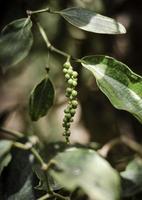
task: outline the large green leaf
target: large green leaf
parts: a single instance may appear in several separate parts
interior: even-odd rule
[[[34,87],[31,93],[29,103],[29,111],[31,119],[34,121],[38,120],[41,117],[45,116],[53,104],[54,98],[54,89],[52,83],[48,77],[47,75],[39,84],[38,84]]]
[[[13,142],[9,140],[1,140],[0,143],[0,176],[5,166],[6,167],[8,165],[11,160],[12,156],[11,156],[10,152]]]
[[[33,41],[33,37],[31,32],[32,22],[30,19],[31,18],[23,18],[14,21],[7,25],[2,31],[0,37],[0,65],[3,69],[5,71],[11,66],[13,66],[17,64],[23,59],[27,56],[31,48]]]
[[[123,25],[117,22],[113,19],[105,16],[103,16],[92,11],[84,9],[85,8],[72,7],[74,8],[69,8],[62,10],[59,12],[58,13],[63,17],[70,23],[75,26],[83,30],[96,33],[107,34],[121,34],[126,33],[126,31]]]
[[[112,168],[108,162],[101,157],[93,150],[82,148],[78,148],[72,147],[63,152],[60,153],[53,159],[56,164],[56,168],[51,170],[50,172],[57,182],[69,190],[72,191],[77,188],[82,188],[87,195],[93,200],[118,200],[120,196],[120,181],[119,176],[116,171]]]
[[[123,192],[123,196],[128,197],[136,194],[142,191],[142,159],[138,158],[135,158],[134,160],[130,162],[125,170],[126,171],[121,172],[121,175],[123,179],[122,180]]]
[[[131,113],[142,123],[142,77],[138,75],[133,72],[124,64],[120,62],[113,58],[106,56],[88,56],[81,59],[81,61],[82,65],[93,73],[97,81],[97,83],[100,89],[109,99],[113,106],[119,109],[125,110]]]

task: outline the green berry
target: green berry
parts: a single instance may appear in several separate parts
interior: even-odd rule
[[[68,80],[68,84],[70,85],[73,85],[73,81],[74,82],[71,78]]]
[[[72,91],[72,96],[75,97],[77,96],[77,91],[75,90]]]
[[[70,75],[74,74],[73,73],[73,70],[72,69],[68,69],[67,73]]]
[[[74,100],[71,102],[73,107],[76,108],[78,104],[77,100]]]
[[[73,74],[72,74],[75,79],[78,75],[79,74],[75,71],[73,71]]]
[[[66,131],[65,132],[65,136],[70,136],[71,132],[68,130]]]
[[[68,119],[72,118],[71,117],[71,114],[69,113],[65,113],[65,117]]]
[[[70,79],[70,75],[69,74],[65,74],[65,78],[68,79]]]
[[[66,74],[68,70],[65,68],[63,69],[63,73],[65,73]]]
[[[66,90],[67,91],[65,92],[70,94],[72,91],[72,89],[71,88],[67,88]]]
[[[77,85],[77,81],[75,80],[74,79],[72,84],[75,88]]]
[[[69,69],[70,67],[70,63],[66,62],[64,65],[64,68]]]
[[[71,94],[69,97],[70,100],[73,100],[74,98]]]
[[[75,109],[71,109],[70,112],[71,115],[73,116],[76,112],[76,110]]]
[[[64,111],[64,113],[69,113],[70,111],[69,107],[68,109],[67,107]]]

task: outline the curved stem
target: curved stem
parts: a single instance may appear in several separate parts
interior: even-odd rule
[[[15,137],[20,138],[24,137],[24,134],[20,133],[20,132],[9,129],[2,127],[0,127],[0,131],[1,131],[7,134],[11,135]]]
[[[40,33],[47,47],[51,52],[55,52],[63,56],[68,58],[69,57],[74,60],[77,60],[74,58],[69,54],[65,52],[58,49],[51,44],[46,34],[44,29],[43,28],[40,24],[40,23],[37,22],[37,25]]]
[[[44,8],[46,9],[35,10],[37,11],[27,10],[26,12],[28,16],[30,16],[34,14],[42,13],[47,12],[51,13],[53,12],[49,9],[51,8]]]

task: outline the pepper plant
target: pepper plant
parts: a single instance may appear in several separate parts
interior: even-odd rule
[[[0,35],[0,66],[4,74],[5,73],[23,60],[30,52],[33,42],[32,25],[36,24],[41,37],[45,43],[49,51],[64,57],[64,61],[62,70],[65,80],[65,95],[67,99],[67,105],[64,111],[64,115],[62,125],[64,129],[63,135],[64,139],[64,143],[50,144],[46,149],[42,148],[35,135],[26,136],[19,132],[2,127],[0,129],[5,135],[12,135],[14,139],[4,139],[0,141],[0,172],[1,176],[0,183],[0,199],[13,200],[28,200],[61,199],[65,200],[76,199],[107,200],[118,200],[126,197],[132,199],[136,194],[141,192],[142,179],[140,179],[142,166],[142,147],[132,140],[125,137],[120,137],[101,147],[96,148],[89,145],[71,144],[70,140],[71,130],[70,128],[74,120],[74,116],[77,112],[78,100],[77,96],[78,94],[77,87],[79,74],[74,70],[74,65],[80,63],[82,67],[92,72],[99,88],[108,98],[114,107],[129,112],[142,123],[142,77],[136,74],[127,66],[114,58],[104,55],[86,55],[82,58],[75,58],[71,55],[65,52],[60,50],[51,44],[44,29],[40,23],[36,20],[35,16],[47,11],[51,15],[59,15],[64,18],[67,22],[82,30],[100,34],[126,34],[124,26],[113,19],[83,8],[73,7],[58,11],[48,8],[34,11],[27,10],[27,18],[18,19],[5,26]],[[50,71],[46,67],[45,76],[33,89],[30,94],[29,103],[29,114],[32,121],[37,121],[42,117],[46,115],[53,105],[54,107],[55,89],[50,77]],[[109,150],[117,144],[123,144],[131,149],[134,153],[135,157],[130,161],[122,172],[113,167],[106,158]],[[8,176],[5,182],[3,181],[6,175]],[[39,184],[36,185],[37,180],[39,180]]]

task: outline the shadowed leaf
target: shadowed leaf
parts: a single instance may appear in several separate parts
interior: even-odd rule
[[[35,87],[32,91],[30,96],[29,105],[29,110],[30,116],[33,121],[37,121],[40,118],[46,115],[48,111],[51,107],[53,105],[54,97],[54,89],[52,83],[48,77],[46,77],[37,85]]]
[[[6,71],[10,66],[14,66],[17,64],[27,56],[31,48],[33,41],[33,37],[31,32],[32,22],[29,18],[23,18],[14,21],[7,25],[2,31],[0,37],[0,66],[2,67],[3,71]]]

